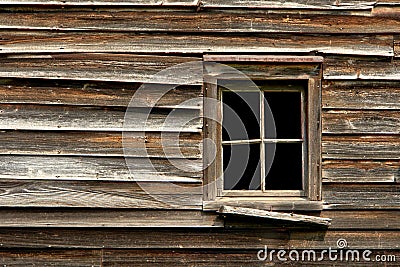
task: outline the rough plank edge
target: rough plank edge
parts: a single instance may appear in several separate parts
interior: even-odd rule
[[[223,206],[219,209],[218,213],[232,215],[237,215],[255,217],[275,220],[286,221],[302,223],[315,224],[323,226],[329,226],[331,219],[329,218],[324,218],[315,216],[301,215],[292,213],[288,213],[268,211],[257,209],[237,207],[227,206]]]
[[[203,57],[204,61],[232,62],[255,62],[276,63],[322,63],[325,58],[318,56],[301,56],[273,55],[204,55]]]

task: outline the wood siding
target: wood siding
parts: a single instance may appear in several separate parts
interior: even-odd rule
[[[351,248],[370,249],[375,253],[397,255],[397,263],[381,263],[373,266],[397,266],[400,258],[400,4],[398,0],[289,1],[167,0],[98,0],[92,1],[0,0],[0,266],[262,266],[283,263],[257,261],[257,251],[266,245],[270,248],[326,249],[335,246],[338,239],[345,238]],[[177,64],[202,61],[205,54],[247,54],[307,56],[323,56],[322,70],[320,64],[286,66],[272,63],[231,64],[251,78],[295,78],[306,73],[311,76],[322,71],[322,205],[299,202],[287,203],[281,209],[308,215],[331,218],[332,225],[326,229],[231,216],[224,217],[209,211],[203,201],[203,120],[192,120],[181,129],[182,122],[209,112],[203,109],[202,73],[195,66],[167,79],[154,79],[153,75]],[[138,100],[141,106],[132,110],[133,118],[151,110],[147,126],[130,125],[130,138],[124,143],[122,133],[126,108],[135,92],[145,84],[145,93]],[[163,84],[183,84],[166,94],[152,107]],[[130,153],[129,162],[134,163],[136,172],[129,172],[123,149],[128,146]],[[188,169],[184,172],[168,161],[166,153]],[[178,110],[169,125],[162,124],[172,109]],[[365,266],[365,263],[334,262],[338,266]],[[306,262],[307,266],[330,266],[333,262]],[[258,203],[256,208],[268,209],[269,203]],[[242,205],[252,207],[256,205],[247,199]],[[150,159],[158,174],[145,163]],[[178,104],[194,98],[199,98],[183,106]],[[290,262],[291,266],[305,266],[300,262]],[[175,136],[179,130],[179,153]]]

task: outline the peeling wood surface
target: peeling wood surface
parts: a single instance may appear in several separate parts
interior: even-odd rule
[[[373,186],[369,184],[345,185],[337,183],[339,184],[323,184],[323,193],[324,209],[354,209],[358,210],[367,209],[399,209],[400,205],[400,187],[398,184],[380,185],[375,185]]]
[[[79,209],[34,209],[16,209],[0,210],[0,216],[2,219],[0,223],[0,227],[20,227],[29,228],[34,227],[55,228],[71,227],[82,228],[97,228],[101,227],[108,228],[123,228],[127,227],[144,228],[150,227],[155,228],[161,227],[178,228],[184,227],[187,228],[198,228],[223,227],[223,221],[218,215],[196,211],[174,210],[115,210],[117,209],[107,210]]]
[[[323,160],[322,177],[324,182],[341,183],[388,183],[392,184],[400,180],[400,164],[397,160],[385,161],[372,161],[362,160],[358,161],[348,160]]]
[[[361,58],[348,58],[330,57],[326,57],[324,63],[324,71],[323,78],[329,80],[396,80],[400,80],[400,62],[384,58],[367,58],[369,57]]]
[[[122,133],[116,132],[85,132],[57,131],[0,131],[0,138],[2,142],[0,149],[0,155],[7,155],[68,156],[88,156],[111,157],[121,157],[125,156],[136,157],[155,157],[162,158],[167,156],[170,158],[202,159],[202,140],[200,133],[163,133],[151,132],[143,133],[137,132],[125,133],[123,140]],[[125,154],[123,150],[123,144],[125,149]]]
[[[258,197],[244,197],[226,198],[220,197],[213,201],[203,201],[203,210],[210,211],[214,211],[218,210],[222,206],[238,206],[246,208],[252,208],[264,210],[277,211],[291,211],[306,210],[311,211],[315,210],[320,211],[322,208],[322,203],[319,201],[310,201],[303,198],[290,198],[289,202],[288,199],[284,197],[272,197],[268,198]]]
[[[202,200],[202,194],[200,184],[143,183],[125,182],[79,181],[30,181],[0,180],[0,207],[53,207],[116,208],[151,209],[194,209],[201,210]]]
[[[1,172],[0,179],[14,179],[77,180],[121,181],[143,181],[176,182],[201,182],[201,176],[202,160],[192,160],[176,159],[172,162],[166,159],[129,158],[125,160],[124,158],[91,157],[41,156],[3,156],[0,165]],[[184,166],[192,171],[185,171],[175,166]]]
[[[400,158],[400,138],[397,136],[324,136],[322,144],[322,153],[323,159],[358,159],[399,160]]]
[[[129,108],[127,114],[125,109],[118,109],[95,107],[64,106],[44,105],[20,105],[4,104],[0,106],[0,118],[2,121],[0,129],[7,130],[55,130],[84,131],[144,131],[201,132],[202,124],[199,110],[176,110],[170,113],[171,110],[151,110],[148,108]],[[164,123],[168,117],[169,124]]]
[[[385,135],[392,134],[400,134],[400,113],[397,111],[349,111],[345,110],[336,111],[332,110],[323,112],[322,117],[322,128],[323,134],[381,134]]]
[[[201,8],[258,8],[279,9],[283,8],[288,9],[299,9],[338,10],[354,9],[361,10],[369,10],[382,1],[363,1],[351,0],[336,2],[338,1],[328,1],[316,0],[310,1],[306,0],[288,1],[254,1],[250,0],[246,1],[209,0],[201,1]],[[61,1],[54,0],[50,1],[38,0],[1,0],[0,4],[5,5],[49,5],[72,6],[119,6],[142,7],[169,7],[173,6],[180,7],[193,7],[197,8],[200,4],[200,2],[195,0],[153,0],[149,1],[137,0],[120,0],[116,1],[110,0],[84,1],[73,0]]]
[[[43,80],[7,79],[2,79],[0,82],[0,103],[5,104],[29,104],[52,105],[69,105],[90,106],[113,107],[127,107],[133,98],[138,105],[143,106],[165,108],[179,108],[200,109],[202,105],[201,96],[201,88],[198,86],[170,86],[154,84],[126,83],[105,83],[89,81],[65,81]],[[166,90],[170,90],[165,94]]]
[[[367,110],[400,110],[400,83],[397,81],[389,82],[375,81],[377,82],[367,81],[331,81],[333,80],[323,82],[322,99],[323,105],[322,107],[326,109]]]
[[[35,55],[19,55],[4,57],[0,58],[0,76],[4,78],[30,78],[53,79],[86,80],[103,81],[126,82],[161,83],[168,84],[195,84],[200,85],[202,81],[201,70],[196,63],[202,59],[192,57],[136,55],[122,54],[108,54],[82,53],[80,54]],[[183,63],[188,63],[182,72],[182,69],[174,70],[181,75],[171,75],[172,71],[163,75],[159,72]]]
[[[153,12],[149,11],[143,12],[138,11],[128,12],[112,12],[104,11],[102,12],[71,12],[67,13],[51,12],[3,13],[0,19],[0,30],[47,30],[70,31],[113,31],[136,32],[168,32],[201,33],[218,32],[241,33],[300,33],[355,34],[395,34],[400,33],[400,22],[397,18],[358,16],[307,14],[271,14],[264,12],[252,13],[248,12],[240,14],[227,12]]]
[[[219,53],[304,53],[317,52],[322,53],[352,55],[393,56],[393,35],[354,35],[350,36],[342,35],[290,35],[286,34],[270,35],[259,34],[250,36],[210,34],[206,35],[184,34],[147,34],[125,33],[97,33],[79,32],[67,33],[36,31],[6,32],[1,32],[0,53],[89,53],[97,52],[102,53]]]
[[[320,72],[320,64],[315,63],[291,64],[276,64],[272,63],[270,64],[258,62],[252,64],[223,62],[218,64],[211,62],[204,64],[205,72],[208,78],[215,79],[242,79],[247,76],[252,79],[259,80],[268,80],[275,79],[279,80],[286,79],[284,80],[293,79],[307,79],[318,76]],[[238,77],[238,73],[246,75]],[[230,67],[234,69],[226,68],[225,65]]]

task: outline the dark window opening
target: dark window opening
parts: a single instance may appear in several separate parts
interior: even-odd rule
[[[229,145],[223,146],[223,156],[224,184],[224,190],[260,190],[261,188],[260,156],[260,144],[254,144],[250,145]]]

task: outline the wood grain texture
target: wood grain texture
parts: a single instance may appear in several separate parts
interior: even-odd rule
[[[113,33],[71,32],[64,33],[56,32],[34,31],[15,31],[11,33],[6,31],[1,33],[0,53],[85,53],[89,52],[112,53],[218,53],[312,53],[317,52],[321,53],[351,55],[393,56],[393,35],[322,35],[278,34],[274,35],[254,34],[245,36],[241,35],[228,35],[205,34],[201,35],[189,34],[144,34],[111,32]]]
[[[104,157],[81,157],[53,156],[1,156],[0,167],[1,171],[0,175],[0,179],[19,179],[70,180],[85,180],[114,181],[150,181],[173,182],[201,182],[201,176],[202,160],[191,160],[175,159],[174,161],[166,159],[161,159],[131,158],[125,159],[121,157],[114,157],[110,158]],[[179,164],[185,164],[186,169],[182,169]]]
[[[28,250],[17,249],[12,251],[6,250],[0,251],[0,264],[3,266],[14,266],[18,267],[31,266],[49,266],[72,267],[98,267],[102,266],[101,257],[101,251],[99,250]]]
[[[398,219],[400,212],[399,210],[324,210],[319,212],[314,212],[306,211],[299,213],[308,215],[331,219],[331,225],[329,225],[328,231],[355,231],[360,230],[365,231],[388,230],[400,230],[400,223]],[[276,222],[272,220],[258,219],[254,218],[250,221],[248,217],[236,217],[230,216],[225,218],[224,219],[225,227],[229,229],[259,229],[268,228],[270,229],[276,227]],[[281,227],[296,231],[301,230],[305,230],[307,226],[298,224],[288,223],[282,223],[279,223]],[[295,214],[299,214],[298,210]]]
[[[229,266],[254,267],[263,266],[292,266],[296,267],[309,266],[329,266],[333,263],[326,254],[324,259],[317,261],[307,261],[307,254],[305,253],[305,261],[301,261],[302,250],[298,250],[300,259],[299,261],[283,261],[278,259],[276,255],[276,250],[271,260],[267,257],[266,261],[260,261],[257,257],[258,250],[246,250],[242,251],[228,250],[214,251],[216,250],[188,250],[184,251],[168,250],[104,250],[104,262],[103,266],[135,266],[142,267],[151,265],[155,266],[160,265],[167,267],[171,267],[179,265],[206,267],[210,266],[210,262],[212,262],[212,266],[216,267]],[[335,267],[360,267],[368,264],[364,261],[338,261],[335,263]],[[375,255],[393,255],[398,258],[400,254],[397,250],[374,250]],[[397,262],[375,262],[374,266],[396,266]],[[321,250],[316,250],[316,255],[321,255]],[[289,258],[287,252],[283,258]]]
[[[371,10],[378,1],[364,1],[350,0],[337,2],[333,1],[326,2],[328,1],[317,0],[309,1],[305,0],[289,1],[237,1],[215,0],[208,0],[200,2],[195,0],[153,0],[149,1],[137,0],[106,0],[86,1],[72,0],[60,1],[54,0],[50,1],[38,0],[1,0],[0,4],[5,5],[39,5],[64,6],[90,6],[127,7],[170,7],[201,7],[202,9],[213,8],[258,8],[279,9],[283,8],[288,9],[299,9],[338,10],[354,10]]]
[[[185,109],[187,110],[165,110],[145,108],[116,108],[87,107],[71,106],[39,105],[22,105],[4,104],[0,106],[0,129],[7,130],[43,130],[96,131],[154,131],[158,132],[162,131],[181,132],[201,132],[202,124],[199,110]],[[167,118],[169,123],[164,123]]]
[[[111,83],[76,81],[42,80],[18,79],[0,79],[0,103],[17,104],[31,104],[64,105],[96,106],[111,107],[127,107],[133,98],[138,105],[143,106],[165,108],[178,108],[201,109],[202,103],[200,100],[201,94],[201,90],[199,86],[178,86],[174,88],[169,86],[156,84],[124,83]]]
[[[7,78],[32,78],[55,79],[80,80],[108,81],[121,82],[136,82],[172,84],[196,84],[200,85],[202,81],[201,68],[196,64],[190,64],[180,68],[177,65],[190,62],[197,62],[202,59],[191,57],[165,56],[133,55],[126,54],[79,53],[81,54],[30,55],[17,55],[0,58],[0,76]],[[173,67],[169,73],[164,70]],[[165,74],[159,74],[161,70]]]
[[[374,250],[385,249],[399,249],[398,239],[400,236],[400,232],[398,231],[342,231],[312,232],[307,230],[305,231],[294,231],[291,235],[290,245],[293,249],[297,248],[316,249],[326,249],[330,247],[334,249],[337,248],[337,240],[341,238],[346,239],[348,246],[352,249],[370,249]]]
[[[273,220],[278,222],[282,222],[303,223],[310,225],[316,225],[323,226],[327,227],[330,223],[331,219],[329,218],[325,218],[314,216],[304,215],[291,213],[277,212],[270,211],[257,209],[246,208],[235,206],[222,206],[218,212],[218,213],[226,215],[241,216],[260,219]]]
[[[395,58],[399,58],[400,56],[400,35],[395,35],[394,38],[394,54]]]
[[[348,185],[340,184],[323,184],[323,193],[324,209],[354,209],[358,210],[367,209],[400,209],[400,185],[377,185],[371,186],[370,184]]]
[[[182,228],[200,228],[223,227],[223,220],[217,215],[209,213],[204,213],[200,211],[178,210],[138,210],[94,209],[33,209],[9,209],[0,211],[1,220],[0,227],[27,228],[35,227],[48,228],[61,228],[65,227],[84,228],[123,228],[127,227],[144,228]]]
[[[361,159],[365,160],[369,159],[390,160],[396,160],[400,159],[400,140],[398,136],[324,136],[322,144],[322,153],[323,159]]]
[[[132,228],[116,229],[50,229],[36,229],[32,228],[24,229],[15,229],[12,231],[6,228],[0,228],[1,243],[8,248],[46,248],[51,246],[53,248],[84,248],[88,249],[95,248],[111,249],[115,248],[156,249],[193,249],[208,248],[219,249],[223,248],[232,249],[263,249],[265,244],[276,247],[281,247],[287,244],[289,236],[288,232],[284,230],[273,229],[257,231],[240,230],[208,229],[150,229],[136,229]]]
[[[122,249],[171,249],[183,251],[182,249],[234,249],[239,250],[264,249],[265,244],[268,244],[268,248],[319,249],[337,248],[336,243],[339,238],[345,238],[352,249],[398,249],[399,231],[324,231],[316,230],[290,231],[282,229],[249,229],[245,230],[201,229],[192,230],[182,229],[153,229],[149,231],[145,229],[34,229],[15,229],[11,231],[6,228],[0,228],[3,247],[10,248],[50,248]]]
[[[164,133],[149,132],[147,133],[133,132],[124,134],[117,132],[98,132],[44,131],[0,131],[0,138],[2,142],[0,149],[0,154],[5,155],[56,156],[54,155],[71,156],[86,156],[119,157],[127,156],[134,157],[183,158],[198,159],[202,158],[202,142],[201,135],[197,133],[183,133],[177,134],[168,132]]]
[[[3,13],[0,19],[0,29],[21,30],[47,30],[70,31],[97,31],[170,32],[200,32],[271,33],[300,33],[367,34],[393,34],[400,33],[400,23],[397,18],[359,16],[304,14],[292,14],[286,13],[274,14],[259,10],[255,13],[249,12],[239,14],[234,12],[151,12],[146,11],[120,12],[80,12],[64,13],[61,17],[59,12],[50,12],[42,13],[38,12],[16,13]]]
[[[273,211],[320,211],[322,208],[322,201],[310,201],[304,198],[300,198],[292,197],[289,199],[286,197],[232,197],[219,197],[212,201],[203,201],[203,210],[208,211],[215,211],[219,210],[222,206],[226,205],[231,206],[238,206],[246,208],[250,208]]]
[[[194,0],[102,0],[90,1],[72,0],[64,1],[52,0],[48,1],[44,0],[17,0],[15,1],[1,0],[0,4],[5,5],[33,5],[38,6],[42,5],[49,6],[58,6],[56,5],[66,6],[123,6],[144,7],[165,6],[169,7],[173,6],[182,7],[186,7],[197,6],[198,1]]]
[[[200,184],[143,183],[125,182],[79,181],[32,181],[0,180],[0,207],[55,207],[114,208],[153,209],[195,209],[200,210],[202,202],[202,193]]]
[[[329,80],[400,80],[400,63],[397,61],[392,61],[386,58],[372,58],[366,57],[362,58],[360,57],[356,58],[334,57],[326,57],[324,61],[324,79]]]
[[[341,110],[339,111],[332,110],[322,112],[322,128],[323,134],[386,134],[384,135],[393,134],[400,134],[400,115],[398,111],[345,111]]]
[[[358,210],[347,211],[343,210],[338,211],[332,210],[322,211],[321,216],[325,217],[332,218],[331,224],[329,228],[331,230],[344,230],[363,229],[368,230],[391,229],[400,229],[400,222],[398,219],[400,215],[400,211],[396,210],[370,210],[366,211]]]
[[[315,77],[319,75],[321,69],[321,65],[316,63],[291,64],[267,63],[258,62],[250,64],[247,62],[240,63],[222,62],[223,64],[212,62],[206,62],[204,66],[206,77],[205,79],[224,79],[226,80],[231,79],[235,80],[242,79],[247,76],[249,78],[256,80],[270,80],[275,79],[279,80],[300,79],[308,79],[311,77]]]
[[[323,182],[346,183],[393,183],[400,180],[400,165],[398,161],[383,161],[361,160],[357,161],[353,160],[324,160],[322,171]]]
[[[323,101],[323,108],[328,109],[343,109],[366,110],[383,109],[392,110],[396,110],[400,109],[400,86],[398,82],[366,81],[334,81],[330,80],[323,83],[322,97]]]

